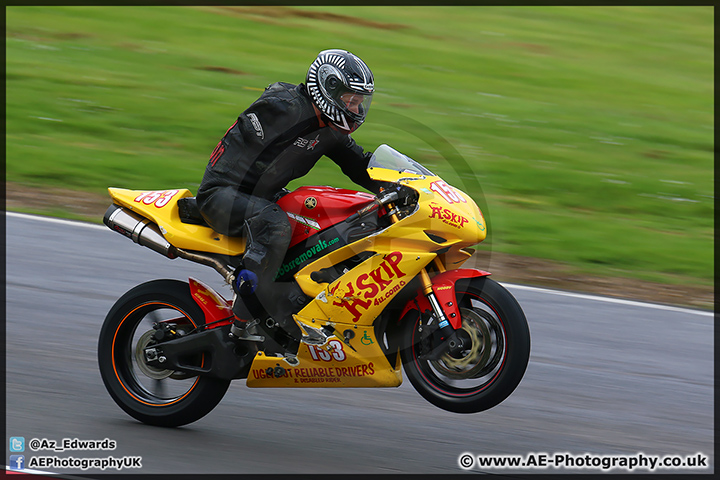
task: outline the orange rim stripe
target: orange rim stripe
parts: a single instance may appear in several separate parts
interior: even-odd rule
[[[166,306],[179,311],[191,322],[194,327],[197,327],[189,315],[175,306],[160,302],[150,302],[139,306],[134,309],[125,316],[120,323],[117,328],[113,339],[111,351],[113,368],[117,379],[124,390],[133,398],[139,402],[154,407],[162,407],[174,404],[180,401],[193,391],[200,378],[198,375],[195,382],[185,394],[179,398],[171,402],[160,405],[147,402],[139,398],[130,391],[128,389],[118,374],[115,361],[115,344],[118,333],[122,325],[126,319],[139,309],[153,304]],[[204,353],[203,355],[201,367],[204,366]]]

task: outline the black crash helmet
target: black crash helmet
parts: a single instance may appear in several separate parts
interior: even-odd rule
[[[371,103],[374,90],[374,81],[372,72],[364,62],[357,56],[345,50],[333,49],[320,52],[315,61],[310,65],[306,78],[306,85],[312,101],[323,114],[337,127],[349,133],[357,129],[364,121]]]

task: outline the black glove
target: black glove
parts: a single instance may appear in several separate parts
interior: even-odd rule
[[[277,203],[278,200],[289,193],[291,191],[286,188],[282,188],[281,190],[276,193],[275,194],[272,200],[273,203]]]

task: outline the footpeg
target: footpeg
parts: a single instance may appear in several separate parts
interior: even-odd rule
[[[260,335],[256,335],[250,332],[251,328],[254,330],[254,328],[258,322],[254,321],[245,326],[246,327],[241,327],[236,324],[239,322],[234,322],[230,329],[229,337],[233,338],[237,340],[242,340],[259,342],[263,342],[265,339],[265,337]]]

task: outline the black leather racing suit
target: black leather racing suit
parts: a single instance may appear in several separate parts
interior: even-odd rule
[[[274,83],[266,88],[261,97],[242,113],[220,141],[211,156],[197,194],[197,201],[201,214],[210,226],[220,233],[231,236],[251,235],[253,241],[243,257],[244,267],[255,272],[259,278],[256,296],[269,314],[275,317],[288,315],[287,307],[279,297],[286,297],[280,285],[271,283],[290,243],[291,228],[286,214],[272,200],[291,180],[305,176],[323,155],[332,159],[353,182],[377,194],[380,185],[370,178],[366,170],[370,156],[350,136],[328,126],[317,114],[303,84]],[[242,302],[236,301],[233,310],[239,318],[259,315],[243,310]]]

